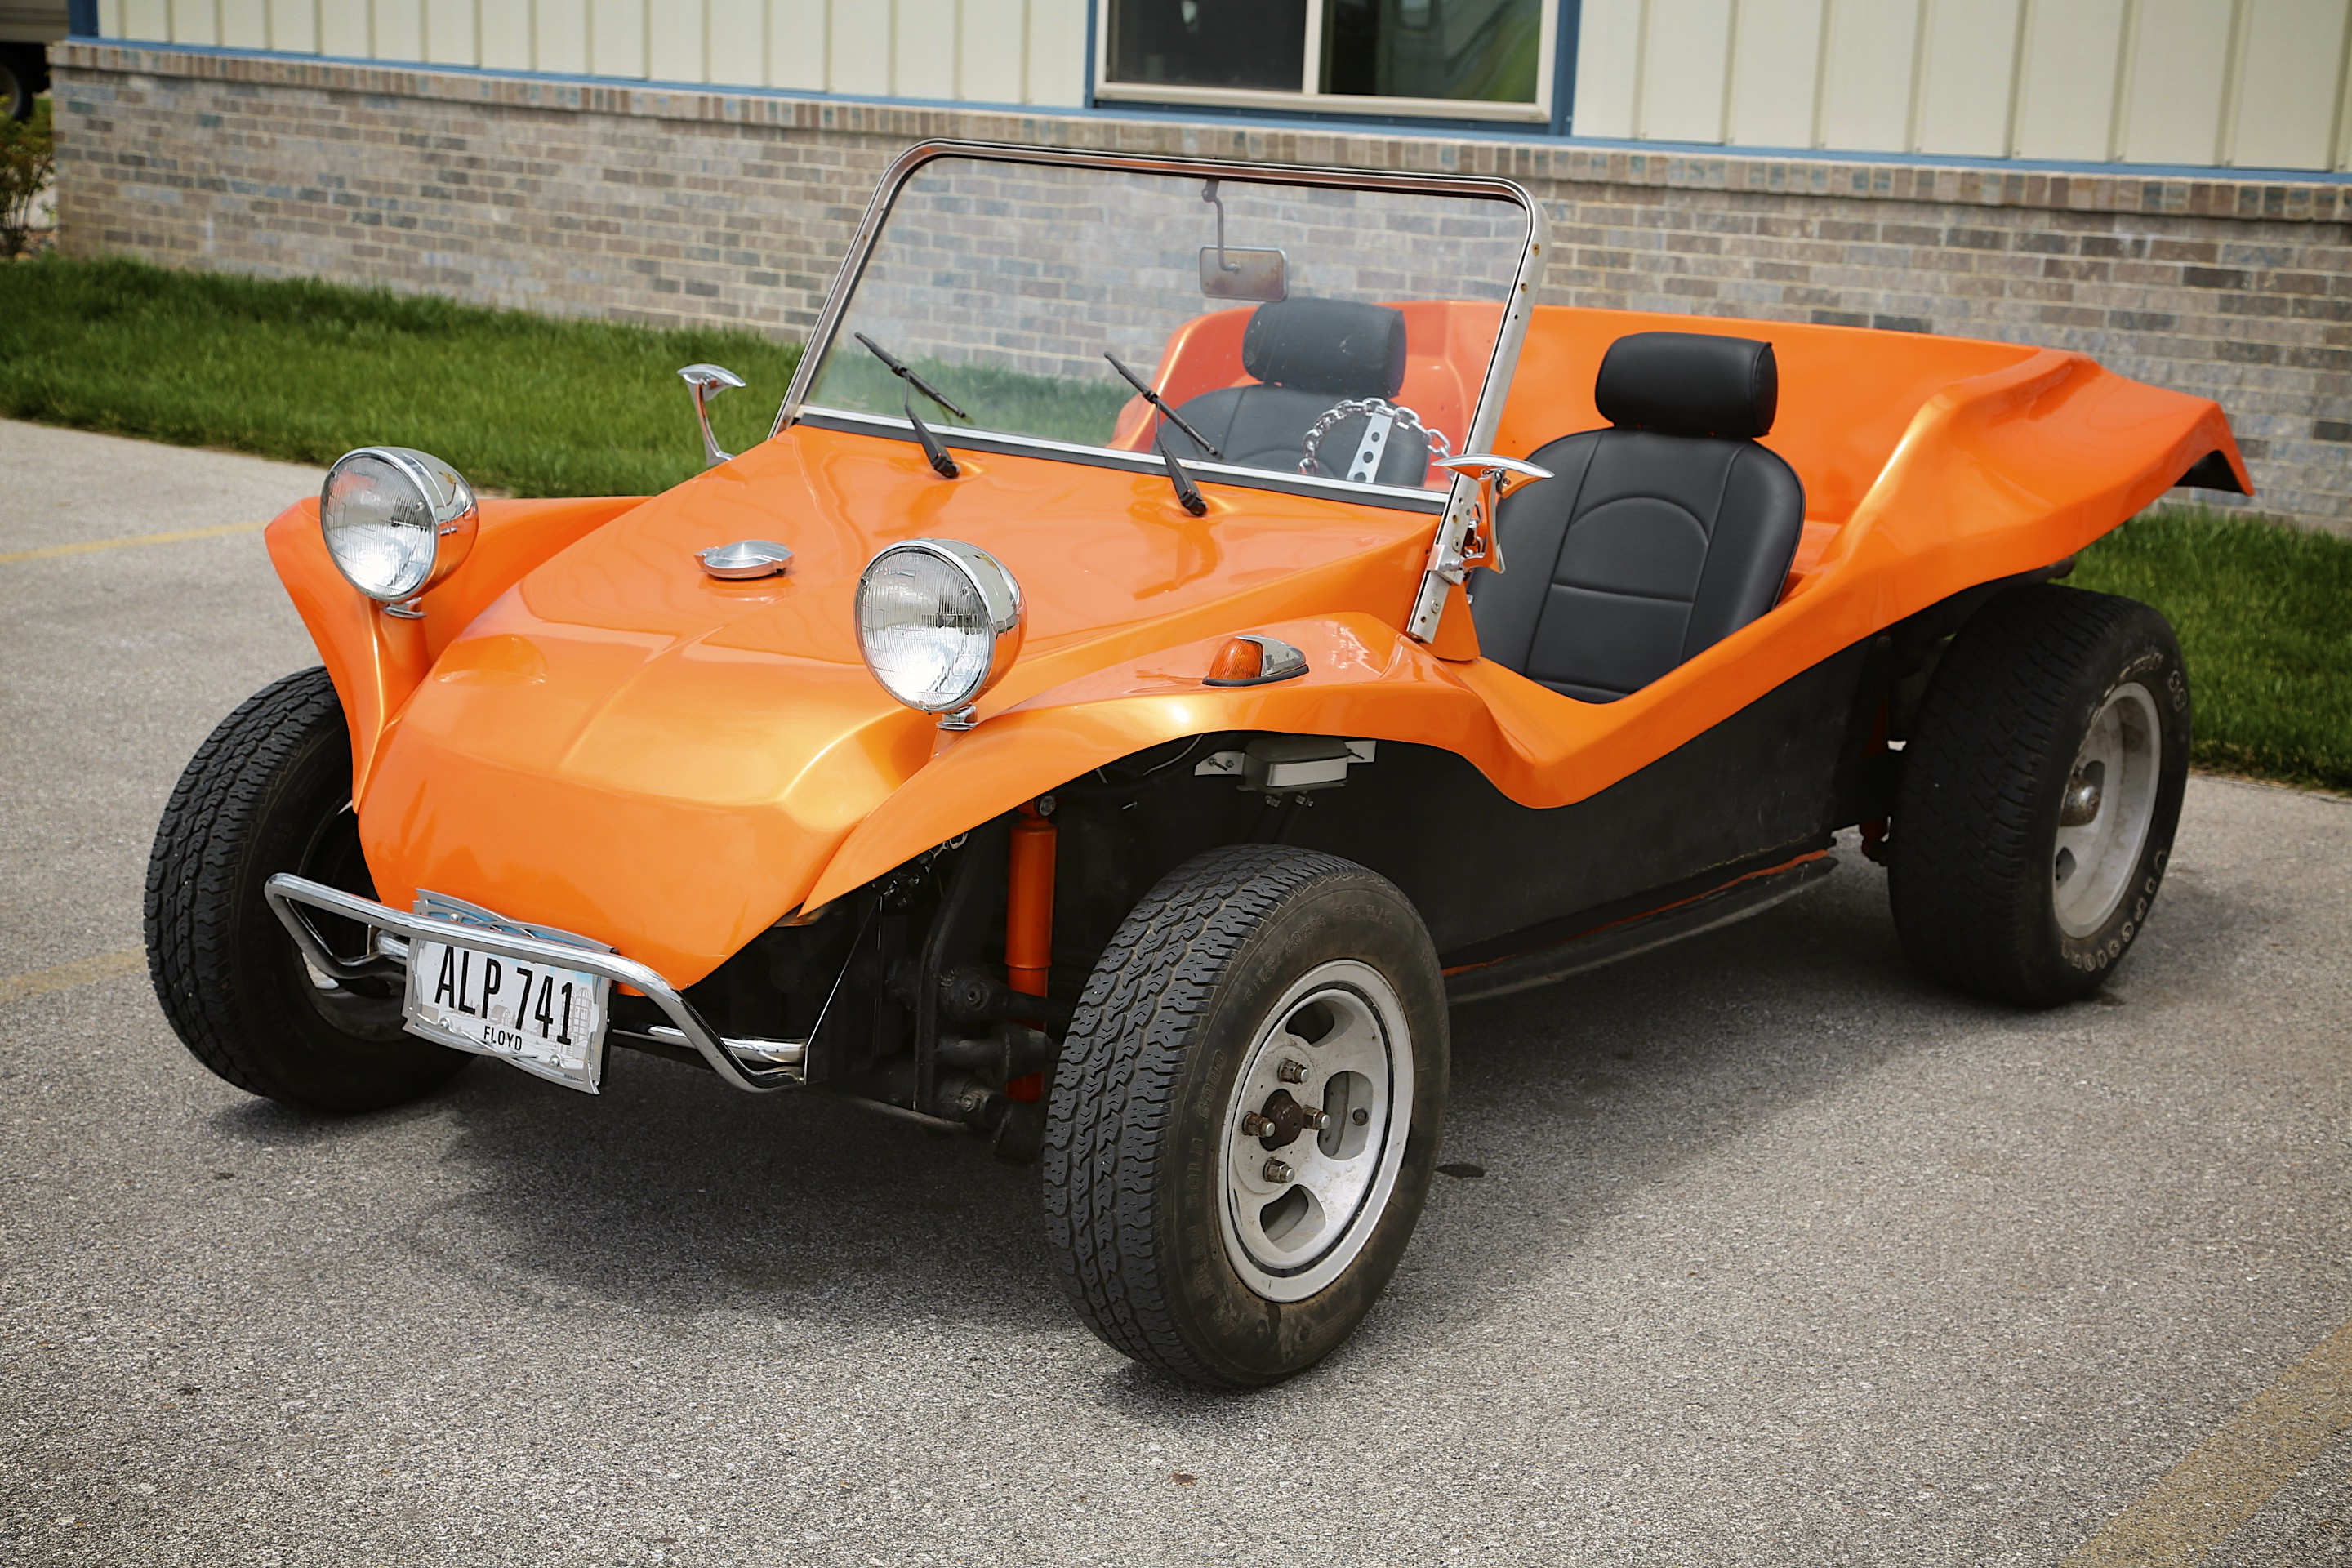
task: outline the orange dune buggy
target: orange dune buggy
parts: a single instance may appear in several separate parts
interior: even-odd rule
[[[1541,209],[1504,180],[1379,175],[935,142],[899,158],[866,213],[767,441],[708,470],[654,499],[478,501],[447,464],[400,447],[353,451],[267,539],[324,660],[239,708],[194,759],[161,824],[147,890],[154,987],[188,1047],[231,1083],[299,1107],[362,1110],[423,1095],[481,1054],[593,1094],[616,1046],[704,1065],[736,1089],[828,1093],[1042,1161],[1045,1218],[1070,1300],[1103,1339],[1140,1362],[1215,1384],[1261,1384],[1314,1363],[1358,1323],[1401,1258],[1433,1173],[1447,1091],[1449,1002],[1528,987],[1754,912],[1819,879],[1841,827],[1887,866],[1904,948],[1942,981],[2031,1006],[2085,994],[2131,945],[2161,879],[2184,785],[2190,697],[2172,634],[2146,606],[2051,584],[2077,550],[2180,481],[2244,489],[2244,468],[2216,405],[2110,375],[2081,354],[1924,336],[1536,306],[1548,248]],[[688,368],[698,411],[735,377]]]

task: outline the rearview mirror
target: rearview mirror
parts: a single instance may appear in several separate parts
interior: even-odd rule
[[[1228,248],[1224,243],[1224,210],[1218,191],[1220,181],[1208,180],[1200,199],[1216,208],[1216,244],[1201,249],[1199,256],[1201,288],[1205,298],[1281,303],[1286,297],[1286,257],[1281,249]]]

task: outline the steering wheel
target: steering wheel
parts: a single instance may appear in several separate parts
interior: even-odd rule
[[[1424,437],[1432,462],[1453,455],[1444,432],[1426,426],[1415,410],[1374,397],[1342,400],[1320,416],[1304,437],[1298,473],[1312,476],[1316,470],[1319,445],[1343,419],[1360,415],[1372,421],[1386,416],[1389,426],[1368,426],[1367,436],[1376,429],[1381,434],[1379,442],[1366,441],[1355,455],[1346,477],[1369,482],[1374,479],[1389,435],[1397,427]]]

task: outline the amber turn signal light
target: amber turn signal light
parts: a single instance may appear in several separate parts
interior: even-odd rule
[[[1204,684],[1218,687],[1250,686],[1286,679],[1306,673],[1308,667],[1302,649],[1279,639],[1257,634],[1243,634],[1230,638],[1213,658]]]

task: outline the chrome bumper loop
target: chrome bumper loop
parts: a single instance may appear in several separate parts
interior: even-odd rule
[[[597,975],[643,993],[670,1021],[651,1030],[654,1037],[691,1046],[727,1083],[749,1092],[766,1092],[799,1085],[804,1077],[807,1048],[805,1040],[730,1038],[715,1032],[677,989],[650,967],[606,951],[414,914],[289,873],[270,877],[263,890],[273,911],[316,968],[340,980],[405,972],[410,943],[422,940],[457,943],[511,960],[560,966]],[[334,955],[297,907],[300,905],[370,927],[367,957],[352,961]]]

